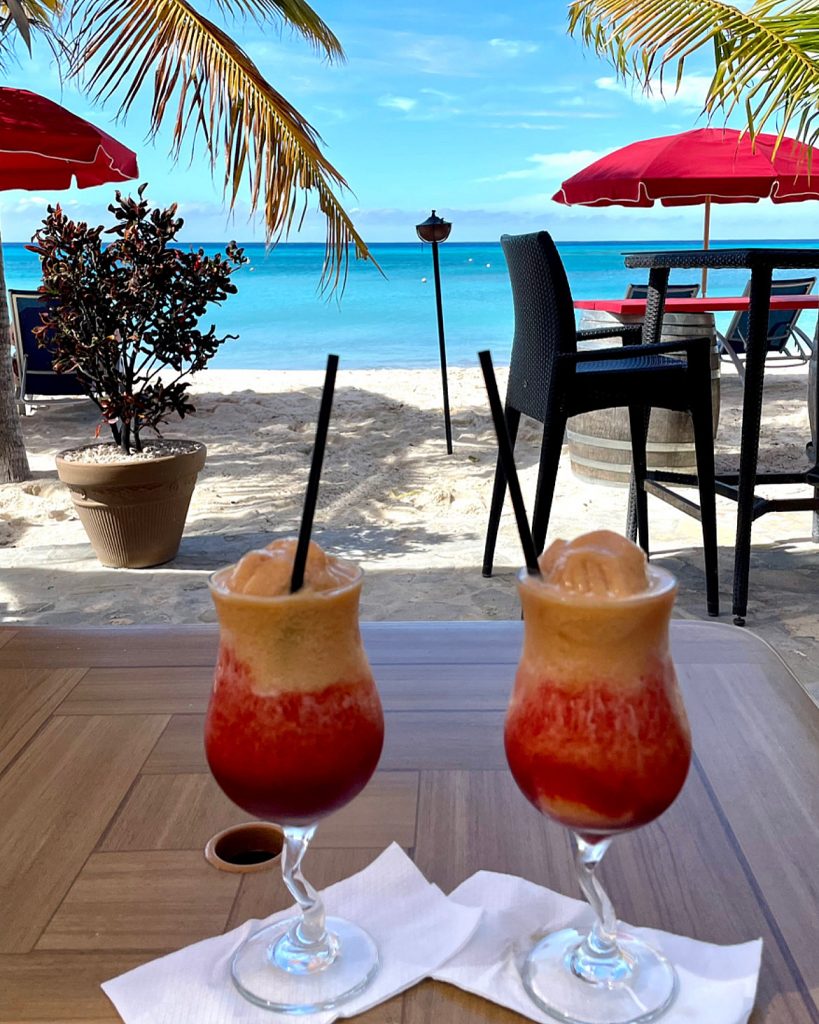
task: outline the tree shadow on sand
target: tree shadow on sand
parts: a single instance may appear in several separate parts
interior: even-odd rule
[[[473,495],[489,487],[494,466],[494,443],[489,417],[471,408],[455,415],[455,424],[465,441],[452,457],[446,455],[440,411],[428,410],[378,394],[344,386],[337,391],[323,469],[315,527],[316,533],[331,539],[354,557],[373,556],[388,558],[410,551],[419,551],[446,538],[445,526],[432,530],[422,525],[418,510],[455,458],[468,470],[461,486]],[[271,416],[270,396],[248,391],[229,395],[229,404],[240,407],[247,424],[246,434],[212,446],[201,478],[224,492],[221,508],[204,511],[190,521],[187,533],[189,540],[206,533],[263,538],[297,531],[313,446],[319,387],[275,396],[277,408]],[[224,414],[225,396],[218,394],[197,395],[198,417]],[[485,528],[481,515],[475,518],[475,537]]]

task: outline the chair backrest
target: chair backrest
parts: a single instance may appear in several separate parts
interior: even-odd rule
[[[506,402],[524,414],[543,422],[551,388],[554,384],[556,359],[560,352],[576,352],[576,332],[573,301],[563,265],[551,236],[545,231],[521,235],[500,237],[509,272],[514,303],[515,323]]]
[[[767,346],[768,351],[781,351],[787,343],[793,327],[802,311],[798,309],[772,310],[769,315]],[[815,277],[799,279],[773,279],[771,287],[771,296],[784,295],[808,295],[817,281]],[[743,311],[735,314],[725,334],[726,340],[741,352],[747,340],[748,330],[748,311]],[[742,294],[747,296],[750,290],[750,281]]]
[[[666,295],[669,298],[696,298],[699,292],[699,284],[668,284]],[[632,283],[628,285],[625,297],[627,299],[646,299],[647,295],[648,287],[647,283]]]
[[[20,353],[25,356],[25,372],[24,393],[46,395],[83,394],[74,373],[57,374],[52,367],[54,352],[48,345],[42,348],[33,333],[34,328],[41,326],[41,314],[50,302],[34,291],[9,290],[10,309],[15,336]]]

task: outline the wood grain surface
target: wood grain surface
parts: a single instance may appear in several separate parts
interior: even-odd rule
[[[112,1023],[119,1019],[98,984],[157,955],[289,905],[277,868],[246,875],[221,874],[205,862],[201,849],[212,834],[247,817],[223,796],[206,770],[201,735],[218,639],[214,626],[89,629],[0,628],[0,1024]],[[772,650],[747,631],[717,623],[673,622],[673,648],[694,734],[696,759],[681,797],[661,820],[614,843],[603,868],[621,918],[723,944],[763,937],[763,963],[753,1024],[819,1024],[819,888],[816,853],[819,848],[819,712]],[[520,648],[521,623],[364,623],[365,641],[386,709],[387,737],[378,773],[358,799],[321,826],[306,863],[307,876],[320,888],[361,869],[393,840],[406,849],[429,879],[448,891],[477,869],[512,872],[576,896],[567,833],[543,818],[522,798],[506,768],[502,742],[503,715]],[[427,982],[358,1018],[367,1024],[510,1024],[520,1016],[439,983]]]

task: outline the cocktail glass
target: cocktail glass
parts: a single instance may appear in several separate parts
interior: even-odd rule
[[[378,970],[379,958],[375,943],[363,928],[341,918],[326,917],[321,899],[302,873],[301,864],[320,819],[350,802],[365,786],[376,768],[383,742],[383,712],[360,637],[358,611],[362,577],[357,567],[335,560],[350,569],[350,582],[328,591],[301,590],[281,596],[257,596],[229,591],[223,584],[233,567],[216,572],[209,582],[220,623],[219,655],[206,723],[205,742],[209,767],[221,788],[235,804],[255,816],[280,823],[284,830],[283,880],[302,911],[299,916],[265,928],[249,937],[236,951],[230,968],[233,980],[240,993],[256,1005],[281,1012],[306,1013],[336,1007],[364,989]]]
[[[572,830],[578,881],[597,918],[588,935],[571,927],[543,937],[529,953],[521,967],[523,983],[537,1006],[558,1019],[576,1024],[627,1024],[657,1020],[674,1001],[678,985],[676,972],[666,958],[618,926],[612,905],[595,873],[615,834],[650,823],[670,806],[685,781],[691,758],[690,732],[669,651],[668,626],[676,588],[675,578],[661,568],[648,566],[649,590],[624,597],[597,597],[572,593],[521,571],[517,581],[524,617],[524,646],[505,723],[505,747],[510,770],[522,792],[539,811]]]

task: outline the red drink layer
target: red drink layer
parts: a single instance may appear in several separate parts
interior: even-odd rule
[[[230,649],[222,648],[216,670],[215,693],[219,695],[211,703],[206,725],[205,744],[210,769],[222,789],[234,803],[256,816],[286,824],[310,823],[345,805],[363,789],[376,768],[383,742],[383,717],[371,678],[337,682],[317,690],[286,690],[263,695],[253,692],[250,669]]]
[[[664,672],[658,671],[625,690],[602,681],[589,681],[579,688],[545,680],[525,686],[525,694],[512,701],[506,721],[505,744],[509,766],[517,785],[538,810],[574,830],[592,835],[643,826],[663,813],[676,798],[686,778],[691,756],[690,736]]]

